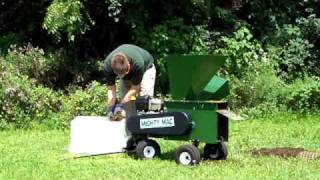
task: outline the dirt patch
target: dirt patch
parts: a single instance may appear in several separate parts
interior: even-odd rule
[[[308,160],[320,159],[320,154],[315,152],[309,151],[302,148],[290,148],[284,147],[286,148],[267,148],[255,149],[251,151],[253,155],[273,156],[277,156],[283,158],[288,158],[292,157],[297,158],[302,158]]]

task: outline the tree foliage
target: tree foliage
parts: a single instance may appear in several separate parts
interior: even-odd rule
[[[93,23],[88,14],[82,2],[74,0],[54,0],[50,6],[48,7],[46,15],[44,20],[43,27],[51,34],[55,36],[58,41],[62,38],[64,32],[66,33],[69,41],[74,41],[75,36],[79,36],[85,33]]]
[[[56,106],[65,108],[65,118],[69,117],[80,112],[96,111],[101,113],[103,109],[94,107],[77,108],[83,102],[89,102],[95,98],[93,91],[88,88],[88,92],[76,91],[75,96],[68,98],[62,95],[60,91],[69,92],[69,87],[84,88],[94,80],[104,83],[103,70],[103,60],[112,49],[123,43],[133,43],[145,48],[154,55],[157,72],[157,93],[164,94],[168,93],[168,86],[165,59],[168,54],[201,54],[216,53],[226,55],[229,59],[219,73],[229,79],[232,86],[230,100],[233,107],[242,108],[253,108],[253,112],[260,112],[284,105],[288,109],[296,110],[300,108],[306,111],[303,106],[313,109],[319,108],[319,102],[315,100],[319,93],[320,60],[320,0],[297,1],[293,0],[282,1],[274,0],[241,0],[241,6],[234,6],[235,0],[161,0],[46,0],[35,1],[21,0],[1,0],[0,5],[0,81],[0,104],[7,109],[0,109],[0,116],[8,118],[19,117],[21,121],[38,117],[36,110],[37,102],[42,102],[41,95],[49,102],[48,111],[41,109],[42,117],[57,111]],[[97,84],[93,84],[94,89],[99,91],[99,99],[103,93],[103,87]],[[69,105],[58,105],[61,101]],[[95,105],[103,103],[98,100]],[[303,83],[311,84],[304,87]],[[13,86],[17,82],[20,86]],[[58,90],[59,94],[51,89]],[[14,97],[8,99],[7,95]],[[24,97],[30,98],[25,101]],[[67,103],[69,99],[73,102]]]

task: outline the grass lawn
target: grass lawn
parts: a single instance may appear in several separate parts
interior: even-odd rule
[[[73,159],[66,151],[69,141],[69,131],[45,130],[31,130],[25,131],[21,130],[0,132],[0,180],[17,179],[247,179],[320,179],[320,159],[316,160],[306,160],[299,158],[282,159],[278,157],[266,156],[252,156],[249,150],[262,148],[285,147],[300,147],[320,153],[320,116],[299,116],[291,114],[283,114],[276,118],[250,120],[239,122],[231,122],[228,146],[229,150],[229,155],[226,161],[202,161],[200,165],[191,167],[177,166],[173,158],[175,149],[180,145],[187,142],[166,141],[158,138],[163,155],[153,160],[136,160],[124,154],[107,155]],[[203,149],[203,145],[199,146]]]

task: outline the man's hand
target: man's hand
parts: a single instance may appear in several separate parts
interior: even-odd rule
[[[114,119],[114,114],[115,106],[113,105],[108,107],[107,108],[107,116],[109,119],[109,120],[113,121]]]
[[[119,121],[126,117],[126,113],[124,108],[124,104],[120,103],[116,105],[114,111],[114,116],[113,120],[118,121]]]

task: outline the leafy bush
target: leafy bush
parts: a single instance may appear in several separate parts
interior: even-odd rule
[[[241,116],[249,118],[270,118],[275,117],[282,113],[287,111],[287,110],[286,106],[280,104],[276,104],[272,102],[268,102],[266,101],[253,107],[243,107],[240,109],[238,109],[239,113]]]
[[[289,82],[294,80],[297,78],[301,78],[312,75],[313,72],[318,60],[316,58],[314,53],[313,55],[313,44],[308,41],[304,36],[300,28],[296,26],[288,25],[284,25],[283,28],[279,29],[277,36],[274,37],[273,44],[277,44],[276,45],[277,50],[272,53],[276,53],[274,57],[278,63],[280,71],[280,77]]]
[[[266,114],[272,114],[280,109],[284,110],[286,109],[303,112],[308,112],[313,111],[320,107],[319,100],[315,97],[319,96],[319,84],[315,78],[307,78],[309,76],[313,74],[314,66],[316,62],[315,56],[311,53],[313,46],[309,41],[305,39],[299,27],[289,25],[285,25],[279,32],[277,38],[272,42],[279,46],[268,46],[265,51],[257,41],[252,39],[253,37],[250,32],[246,27],[242,26],[230,37],[223,36],[221,40],[224,42],[224,47],[215,50],[217,52],[228,56],[224,73],[229,77],[231,86],[230,103],[233,109],[239,110],[251,116],[257,117]],[[300,79],[306,78],[305,80]]]
[[[253,66],[261,61],[261,57],[264,55],[264,51],[261,46],[257,41],[253,39],[253,35],[248,28],[244,26],[240,26],[230,37],[226,36],[221,36],[221,42],[224,46],[215,50],[215,53],[224,55],[228,57],[225,65],[225,69],[224,73],[234,76],[237,78],[241,78],[248,67]],[[253,68],[250,70],[255,71],[255,69]],[[254,73],[256,72],[251,72]]]
[[[253,108],[261,104],[267,103],[272,104],[277,104],[277,100],[281,93],[281,91],[284,85],[280,78],[278,78],[274,69],[274,65],[270,62],[262,62],[260,63],[256,62],[253,66],[253,64],[249,67],[243,72],[243,77],[240,79],[235,77],[231,77],[231,89],[230,102],[233,108]]]
[[[42,84],[50,86],[54,86],[54,80],[58,78],[60,73],[57,73],[58,69],[61,68],[61,57],[57,56],[57,54],[49,54],[49,53],[45,55],[43,49],[37,47],[33,47],[30,43],[28,45],[20,47],[13,45],[11,47],[8,51],[8,53],[5,57],[4,61],[6,61],[7,71],[17,76],[23,75],[28,77],[34,80],[38,84]]]
[[[296,20],[298,26],[300,27],[301,31],[306,38],[307,36],[307,38],[310,42],[318,44],[320,40],[320,18],[315,15],[316,14],[312,14],[307,17],[301,17]]]
[[[285,86],[285,84],[278,75],[278,64],[275,57],[278,57],[272,48],[264,50],[259,42],[253,39],[253,35],[246,26],[240,25],[238,29],[230,36],[222,36],[221,39],[223,46],[215,50],[216,53],[224,55],[228,57],[224,69],[222,69],[220,73],[225,74],[230,80],[230,91],[229,101],[232,109],[248,115],[252,117],[259,117],[279,111],[279,108],[284,109],[286,108],[277,101],[281,96],[282,90]]]
[[[0,124],[0,130],[12,126],[24,127],[27,123],[27,121],[30,121],[30,117],[27,116],[30,111],[30,105],[27,101],[26,90],[28,87],[21,87],[20,83],[26,86],[28,86],[27,79],[24,77],[20,79],[10,75],[3,71],[2,71],[0,79],[0,116],[1,123]]]
[[[29,128],[36,124],[42,124],[46,127],[59,129],[69,127],[70,122],[75,116],[82,115],[105,115],[106,87],[96,82],[91,83],[86,89],[82,90],[78,86],[78,90],[64,96],[60,91],[54,91],[48,88],[35,84],[25,76],[8,76],[4,77],[2,74],[0,81],[1,84],[0,89],[0,129],[6,129],[11,127],[18,128]]]
[[[320,18],[315,18],[317,17],[313,14],[306,18],[299,18],[297,21],[298,25],[300,28],[304,36],[313,46],[310,53],[312,53],[312,60],[309,64],[309,71],[312,76],[320,76],[320,61],[318,60],[320,57]]]
[[[73,87],[73,89],[77,89],[73,92],[71,91],[69,94],[62,97],[62,104],[60,112],[56,115],[50,123],[50,126],[56,128],[64,128],[69,127],[71,120],[76,116],[100,116],[105,115],[106,111],[106,94],[107,96],[106,86],[102,85],[95,81],[90,84],[83,90],[79,87]]]
[[[45,56],[42,50],[38,48],[33,48],[30,44],[29,46],[17,48],[13,46],[6,56],[0,56],[0,120],[0,129],[13,128],[27,128],[32,127],[37,124],[42,124],[47,127],[54,128],[63,128],[68,126],[71,119],[77,115],[101,115],[105,112],[106,88],[102,85],[96,82],[91,83],[87,88],[83,90],[79,87],[74,91],[70,91],[69,94],[64,94],[59,90],[55,90],[43,86],[41,82],[50,78],[49,74],[55,71],[55,58]],[[55,77],[56,71],[51,77]],[[81,77],[81,74],[74,77]]]
[[[4,61],[6,62],[7,70],[14,74],[18,76],[23,75],[27,76],[38,84],[48,87],[56,89],[62,89],[71,84],[84,85],[88,84],[92,79],[91,74],[102,74],[102,61],[98,61],[92,62],[89,61],[83,62],[69,58],[64,50],[60,49],[54,52],[46,52],[45,54],[43,49],[37,47],[33,47],[30,43],[28,45],[19,47],[12,45],[8,52],[4,57]]]
[[[32,122],[36,122],[40,123],[53,113],[57,113],[60,108],[60,104],[59,93],[52,90],[36,84],[28,79],[27,76],[16,76],[11,74],[7,72],[2,72],[0,79],[0,108],[0,120],[1,118],[0,129],[12,127],[21,128],[26,128],[31,126]]]
[[[298,79],[284,89],[281,99],[282,103],[283,103],[291,110],[297,111],[305,113],[315,111],[319,112],[320,108],[320,77],[316,77],[312,78],[308,77],[304,79]]]

